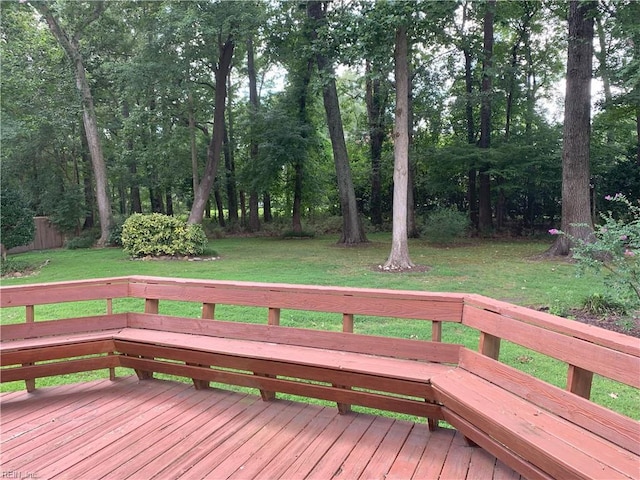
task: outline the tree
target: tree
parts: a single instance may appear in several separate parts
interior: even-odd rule
[[[492,82],[494,31],[494,16],[496,4],[495,0],[489,0],[486,5],[484,20],[484,31],[482,65],[482,84],[480,118],[480,137],[479,146],[487,155],[491,144],[490,136],[491,132]],[[478,230],[482,233],[486,233],[492,229],[491,182],[488,159],[483,160],[478,177],[479,184],[478,211]]]
[[[562,208],[561,229],[567,235],[560,235],[548,251],[550,255],[565,256],[569,254],[572,242],[578,240],[589,241],[593,233],[593,228],[590,199],[590,170],[589,166],[590,148],[590,130],[592,62],[593,56],[594,16],[597,2],[572,0],[569,4],[568,27],[569,32],[565,104],[564,115],[564,139],[562,157]]]
[[[15,247],[29,244],[34,239],[35,233],[35,226],[33,218],[33,213],[30,209],[27,202],[22,194],[18,190],[10,189],[3,187],[0,193],[0,226],[1,228],[0,245],[2,245],[2,258],[5,259],[5,249],[10,249]]]
[[[397,270],[412,269],[414,265],[409,256],[408,245],[408,223],[407,208],[409,168],[409,86],[407,30],[405,25],[401,25],[396,29],[395,68],[396,98],[394,144],[394,177],[392,247],[389,257],[383,266],[383,270]]]
[[[333,68],[329,60],[321,50],[316,50],[316,60],[323,84],[323,98],[335,164],[343,223],[342,233],[338,243],[352,245],[368,242],[359,216],[345,141],[341,115]],[[307,13],[312,22],[311,35],[312,40],[317,42],[319,29],[326,25],[326,3],[321,1],[308,1],[307,6]]]
[[[105,7],[105,3],[101,1],[91,5],[91,11],[88,11],[72,34],[63,28],[60,19],[56,16],[45,2],[32,2],[32,6],[43,16],[47,23],[51,32],[67,55],[73,66],[77,88],[81,96],[83,111],[83,121],[88,145],[90,151],[96,188],[96,197],[99,213],[101,234],[97,244],[102,247],[107,243],[111,224],[111,206],[108,191],[108,181],[106,167],[98,125],[93,96],[89,83],[80,46],[80,40],[85,28],[98,19]]]

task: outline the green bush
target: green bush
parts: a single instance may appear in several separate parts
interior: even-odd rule
[[[463,237],[467,234],[470,223],[466,214],[454,208],[437,208],[428,215],[421,233],[427,240],[433,243],[443,244],[453,242]]]
[[[19,246],[26,245],[33,241],[35,234],[35,224],[33,218],[33,213],[29,208],[28,203],[21,193],[16,190],[6,188],[2,188],[0,195],[0,223],[1,231],[0,242],[8,249]]]
[[[151,256],[176,256],[199,255],[203,253],[207,245],[207,238],[201,225],[192,225],[170,216],[155,213],[149,215],[133,214],[123,223],[121,238],[124,251],[134,257]]]
[[[99,231],[95,230],[89,230],[84,232],[78,236],[71,238],[65,242],[65,248],[70,250],[81,249],[87,249],[93,247],[99,237]]]

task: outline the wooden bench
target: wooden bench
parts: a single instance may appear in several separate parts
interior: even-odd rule
[[[108,299],[108,314],[87,318],[34,322],[1,326],[0,360],[3,382],[24,379],[29,390],[34,378],[102,368],[133,368],[141,379],[151,379],[156,372],[191,378],[196,388],[208,388],[212,382],[258,388],[264,400],[271,400],[279,392],[336,402],[343,414],[356,405],[426,417],[433,429],[443,419],[464,434],[471,444],[477,444],[529,479],[570,478],[640,478],[640,423],[589,401],[594,373],[640,389],[640,346],[637,339],[474,295],[381,291],[379,300],[375,290],[162,279],[133,277],[127,289],[120,278],[82,283],[85,297]],[[567,364],[567,389],[559,388],[499,362],[502,340],[526,347]],[[354,310],[357,314],[430,320],[433,324],[431,341],[353,334]],[[338,312],[343,313],[344,333],[279,326],[280,308]],[[217,303],[267,307],[267,325],[213,320]],[[442,321],[457,322],[479,331],[478,351],[440,341]],[[159,314],[160,299],[201,301],[204,319],[184,318]],[[145,299],[145,313],[111,314],[111,297],[131,296]],[[3,307],[34,300],[16,288],[16,295],[2,296]],[[57,295],[65,291],[71,300],[83,300],[83,295],[66,283],[51,286]],[[49,298],[41,291],[36,296],[43,303]]]

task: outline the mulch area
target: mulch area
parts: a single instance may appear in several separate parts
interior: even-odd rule
[[[570,317],[580,322],[635,337],[640,339],[640,317],[638,314],[630,316],[624,316],[612,314],[604,315],[598,315],[583,311],[578,309],[570,310]]]

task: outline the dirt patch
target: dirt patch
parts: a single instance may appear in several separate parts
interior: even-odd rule
[[[217,256],[169,256],[167,255],[153,256],[149,256],[139,257],[135,257],[131,258],[132,260],[143,261],[151,261],[155,260],[166,261],[189,261],[193,262],[206,261],[213,261],[220,260],[221,257]]]

